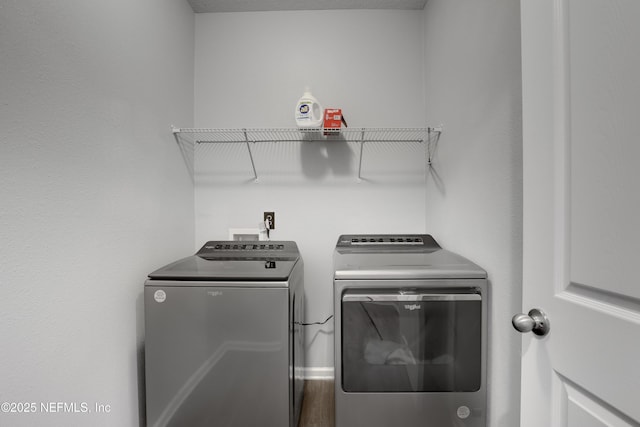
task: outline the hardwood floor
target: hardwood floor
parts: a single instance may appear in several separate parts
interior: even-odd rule
[[[305,394],[303,402],[300,420],[298,427],[334,427],[334,380],[309,380],[305,382]]]

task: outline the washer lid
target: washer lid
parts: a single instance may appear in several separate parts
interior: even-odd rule
[[[149,274],[149,279],[202,281],[209,280],[280,282],[287,280],[300,256],[295,242],[269,241],[209,241],[195,255],[184,258],[161,268]]]

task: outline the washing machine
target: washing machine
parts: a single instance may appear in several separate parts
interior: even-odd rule
[[[429,235],[344,235],[339,237],[334,254],[335,380],[335,427],[386,427],[394,425],[408,427],[485,427],[487,392],[486,376],[488,329],[488,287],[486,271],[467,259],[444,249]]]
[[[304,297],[303,262],[295,241],[209,241],[195,254],[165,266],[150,274],[144,288],[146,411],[147,426],[217,426],[232,427],[297,426],[303,397],[303,301]]]

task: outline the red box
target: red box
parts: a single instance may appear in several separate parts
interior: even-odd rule
[[[324,135],[328,135],[335,134],[339,133],[343,123],[346,128],[347,124],[342,114],[342,109],[324,109],[324,125],[323,123],[324,130]]]

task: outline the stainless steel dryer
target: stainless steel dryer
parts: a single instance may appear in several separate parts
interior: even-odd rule
[[[335,427],[386,427],[394,425],[406,427],[486,427],[487,310],[488,290],[486,272],[465,258],[445,250],[429,235],[342,235],[338,240],[334,254],[335,376]]]
[[[287,241],[213,241],[207,243],[194,255],[172,263],[150,274],[144,288],[145,320],[146,405],[148,426],[219,426],[232,427],[297,426],[303,394],[302,368],[304,363],[302,322],[303,318],[303,264],[296,243]]]

